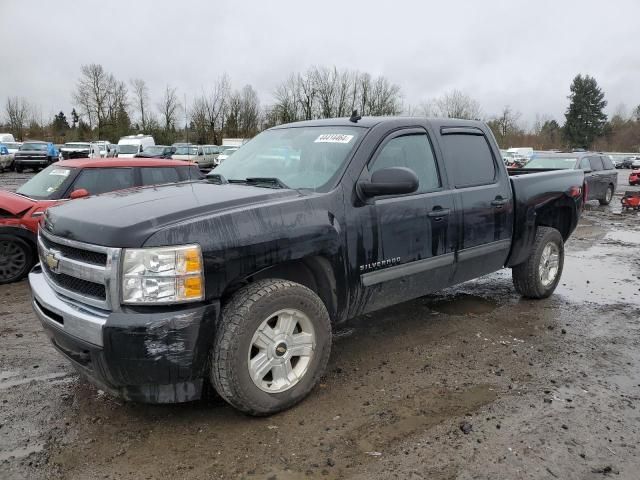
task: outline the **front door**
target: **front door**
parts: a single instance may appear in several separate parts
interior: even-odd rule
[[[376,261],[359,265],[361,278],[364,289],[372,289],[366,311],[370,311],[427,294],[450,285],[454,262],[455,216],[454,194],[444,188],[438,165],[427,131],[421,128],[412,128],[397,131],[389,135],[380,145],[363,172],[364,178],[381,169],[391,167],[405,167],[414,171],[419,178],[419,188],[414,194],[378,197],[374,201],[373,208],[379,241]]]

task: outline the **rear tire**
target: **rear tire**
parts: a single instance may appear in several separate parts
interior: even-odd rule
[[[607,189],[605,193],[605,197],[599,200],[600,205],[609,205],[613,197],[613,190],[614,188],[612,184],[608,185]]]
[[[516,291],[526,298],[537,299],[547,298],[552,294],[560,280],[563,268],[564,258],[564,245],[562,237],[558,230],[550,227],[537,227],[536,236],[531,254],[525,262],[512,268],[512,277]]]
[[[27,275],[34,263],[34,252],[30,245],[25,241],[20,238],[10,235],[0,235],[0,284],[6,284],[15,282],[21,279]]]
[[[325,371],[331,348],[331,324],[327,310],[321,299],[307,287],[290,281],[277,279],[265,279],[246,286],[236,292],[223,308],[211,355],[211,381],[219,395],[235,408],[250,415],[261,416],[273,414],[291,407],[308,395]]]

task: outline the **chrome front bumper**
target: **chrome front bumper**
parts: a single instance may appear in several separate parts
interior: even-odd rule
[[[33,297],[32,301],[34,310],[41,322],[47,326],[69,335],[97,346],[103,346],[103,328],[110,312],[97,309],[89,308],[85,305],[80,305],[72,300],[58,295],[51,287],[47,281],[39,265],[37,265],[29,275],[29,281]]]

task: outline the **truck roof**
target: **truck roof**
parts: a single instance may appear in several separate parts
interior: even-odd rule
[[[476,120],[465,120],[449,118],[433,118],[404,116],[365,116],[356,122],[352,122],[348,117],[340,118],[311,120],[295,122],[272,127],[272,129],[312,126],[346,126],[367,128],[371,128],[382,123],[392,123],[407,124],[413,121],[418,122],[422,122],[426,121],[436,125],[445,125],[455,127],[475,127],[484,128],[484,123]]]
[[[150,167],[173,166],[187,166],[198,165],[194,163],[181,160],[159,159],[147,158],[108,158],[100,159],[80,158],[82,159],[63,160],[55,163],[56,166],[75,168],[101,168],[130,167]]]

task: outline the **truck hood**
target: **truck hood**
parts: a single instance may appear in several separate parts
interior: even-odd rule
[[[7,211],[11,214],[17,216],[35,205],[36,201],[31,199],[8,191],[0,190],[0,208]]]
[[[47,231],[62,237],[92,244],[114,247],[141,247],[149,236],[167,226],[199,216],[206,217],[253,205],[275,202],[301,195],[296,190],[272,189],[241,185],[218,185],[201,181],[120,191],[70,202],[48,209],[44,224]]]

